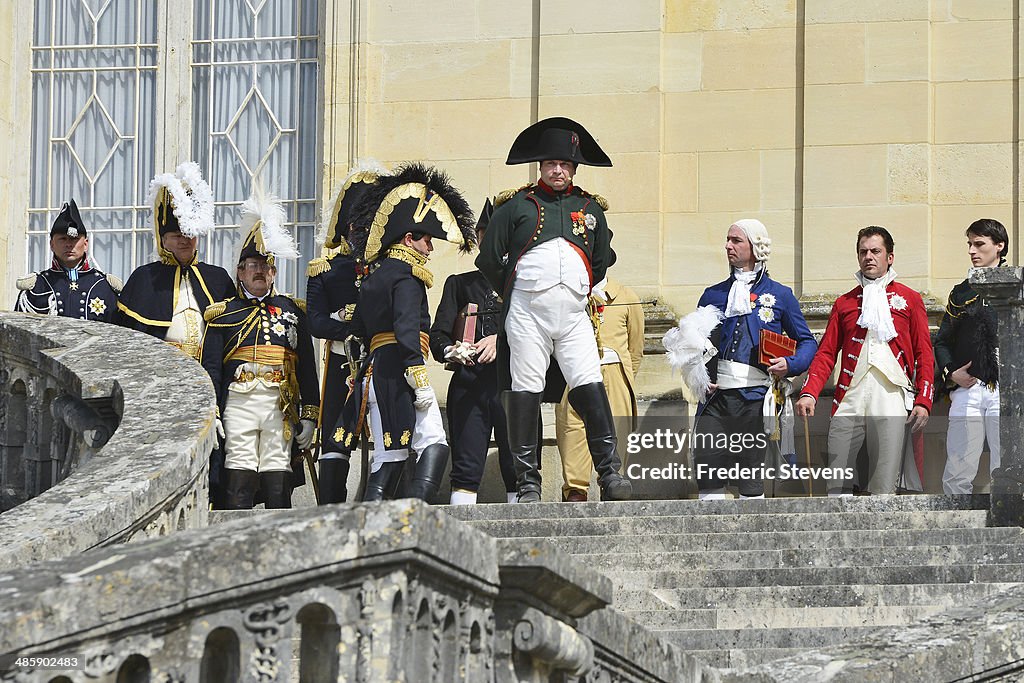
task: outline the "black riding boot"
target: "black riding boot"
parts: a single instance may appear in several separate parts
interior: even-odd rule
[[[415,473],[408,491],[408,497],[421,499],[429,503],[433,503],[440,487],[449,456],[450,448],[445,444],[432,444],[424,449],[417,460],[415,466]]]
[[[291,509],[291,488],[292,473],[288,471],[261,472],[259,476],[263,500],[266,509]]]
[[[347,498],[347,480],[350,469],[350,461],[346,458],[332,458],[326,459],[320,458],[319,481],[320,505],[345,502]]]
[[[256,471],[230,469],[224,469],[223,474],[226,480],[224,497],[225,509],[233,510],[252,509],[254,505],[254,499],[260,477]]]
[[[516,474],[518,497],[520,503],[539,502],[541,497],[541,478],[538,459],[538,431],[537,427],[542,394],[523,391],[503,391],[502,402],[505,411],[509,445]]]
[[[385,496],[393,498],[406,463],[402,461],[384,462],[378,470],[369,474],[366,481],[366,485],[362,501],[377,501],[384,500]]]
[[[587,441],[602,493],[602,500],[629,500],[632,496],[632,484],[620,474],[621,461],[617,452],[617,443],[612,413],[603,381],[575,387],[568,394],[569,403],[581,418],[585,426]]]

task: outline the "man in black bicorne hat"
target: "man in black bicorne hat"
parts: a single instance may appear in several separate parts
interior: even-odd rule
[[[425,289],[433,285],[433,275],[426,267],[436,237],[469,250],[475,242],[472,210],[443,172],[418,164],[408,164],[389,177],[382,177],[356,211],[355,225],[369,225],[364,244],[356,245],[354,251],[364,259],[371,271],[362,279],[355,326],[368,344],[368,354],[359,370],[332,439],[350,453],[367,425],[374,444],[371,472],[367,478],[364,501],[395,497],[410,448],[418,454],[413,481],[404,489],[407,496],[432,501],[439,489],[450,452],[434,389],[430,386],[425,363],[429,354],[430,318]]]
[[[350,365],[345,342],[350,336],[362,277],[361,268],[353,256],[349,240],[354,229],[365,233],[367,226],[355,226],[353,222],[355,208],[381,176],[388,174],[385,168],[369,162],[357,166],[335,191],[324,212],[322,231],[317,240],[325,250],[335,250],[335,254],[310,260],[307,271],[307,305],[309,328],[312,336],[326,341],[321,397],[319,474],[320,504],[344,502],[347,498],[347,482],[350,466],[349,453],[332,438],[348,392],[347,381],[350,375]]]
[[[14,310],[21,312],[114,322],[117,309],[117,294],[123,285],[117,277],[102,272],[90,263],[88,255],[88,235],[75,201],[72,199],[62,207],[50,229],[50,248],[53,255],[50,268],[19,279],[16,283],[20,293]]]
[[[556,360],[568,387],[568,400],[585,424],[588,444],[604,500],[622,500],[632,497],[631,483],[621,476],[612,413],[602,381],[599,354],[587,304],[593,285],[603,279],[611,259],[610,234],[604,214],[607,204],[603,198],[584,191],[572,183],[578,165],[611,166],[611,161],[583,126],[569,118],[557,117],[540,121],[524,130],[512,145],[506,164],[541,162],[539,182],[499,194],[476,264],[503,299],[503,355],[508,362],[508,390],[503,394],[510,444],[516,468],[520,503],[540,501],[541,481],[536,452],[536,423],[552,357]]]
[[[197,253],[198,239],[209,234],[214,228],[214,208],[212,191],[195,162],[184,162],[172,173],[159,174],[150,183],[148,201],[154,212],[154,233],[159,260],[139,267],[130,276],[120,297],[118,322],[124,326],[148,333],[169,343],[198,360],[204,325],[203,314],[209,305],[235,295],[234,284],[229,274],[221,267],[200,262]]]

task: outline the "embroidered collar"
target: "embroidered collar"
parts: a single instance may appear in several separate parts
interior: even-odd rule
[[[425,266],[429,258],[421,254],[414,249],[400,244],[392,244],[385,252],[385,257],[401,261],[411,266],[413,275],[422,281],[427,288],[432,287],[433,281],[433,274]]]

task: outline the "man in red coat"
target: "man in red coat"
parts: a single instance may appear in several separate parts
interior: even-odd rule
[[[859,285],[836,300],[823,337],[808,372],[808,378],[795,408],[798,415],[813,416],[818,396],[831,375],[839,357],[841,370],[836,383],[828,441],[831,468],[855,468],[857,454],[866,438],[872,471],[866,489],[874,494],[894,493],[903,474],[906,488],[920,488],[921,468],[912,457],[903,469],[906,424],[916,433],[927,424],[932,404],[934,362],[925,307],[919,292],[895,281],[893,239],[886,229],[874,225],[858,231],[857,250],[860,270],[856,275]],[[829,483],[830,496],[852,491],[853,480],[836,478]]]

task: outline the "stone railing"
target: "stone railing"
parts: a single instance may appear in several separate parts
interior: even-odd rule
[[[154,338],[116,326],[62,318],[0,312],[0,511],[0,567],[16,567],[138,537],[162,536],[173,530],[207,525],[208,459],[214,445],[215,396],[207,375],[196,362]]]
[[[159,539],[94,551],[0,575],[0,672],[0,681],[151,681],[159,683],[261,681],[414,681],[418,683],[584,681],[590,683],[646,681],[715,681],[718,675],[607,608],[612,586],[607,578],[577,565],[545,542],[500,541],[416,500],[403,500],[252,515]],[[58,671],[11,665],[17,655],[74,659],[73,665]]]

